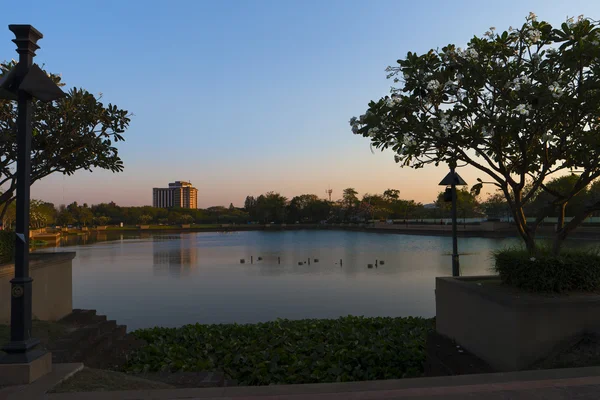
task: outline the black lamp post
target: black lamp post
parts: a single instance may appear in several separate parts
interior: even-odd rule
[[[444,194],[444,201],[452,202],[451,214],[452,220],[452,236],[453,242],[452,265],[452,276],[460,276],[460,270],[459,257],[457,245],[457,197],[456,186],[463,186],[468,184],[455,172],[455,165],[451,165],[449,174],[439,183],[439,185],[448,187]]]
[[[16,35],[13,41],[17,46],[19,60],[15,67],[0,80],[0,99],[16,100],[18,109],[17,124],[17,162],[16,203],[15,276],[11,281],[11,317],[10,340],[2,349],[6,354],[0,361],[0,363],[28,363],[43,355],[44,351],[36,348],[40,341],[31,336],[32,318],[32,279],[29,275],[29,237],[30,183],[33,100],[34,97],[45,102],[52,101],[65,95],[62,91],[38,66],[33,64],[34,53],[40,47],[35,43],[44,36],[30,25],[9,25],[9,29]]]

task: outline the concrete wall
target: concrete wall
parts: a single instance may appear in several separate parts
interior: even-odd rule
[[[72,261],[77,253],[71,252],[63,252],[59,253],[31,253],[30,258],[30,275],[33,280],[33,287],[32,300],[34,317],[41,320],[56,321],[72,312]],[[14,276],[14,264],[9,264],[0,265],[0,324],[8,324],[10,320],[11,288],[10,281]]]
[[[488,277],[436,277],[436,328],[437,332],[452,339],[499,371],[510,371],[526,369],[538,360],[545,357],[557,346],[567,342],[583,332],[591,332],[600,333],[600,294],[543,295],[526,293],[507,286],[488,282],[499,279],[494,276]]]

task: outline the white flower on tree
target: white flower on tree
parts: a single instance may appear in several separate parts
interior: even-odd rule
[[[479,54],[478,53],[474,48],[468,48],[466,52],[466,56],[471,59],[473,60],[477,59]]]
[[[536,29],[532,29],[527,32],[527,36],[531,43],[537,43],[541,40],[542,32]]]
[[[436,91],[435,90],[439,89],[440,85],[440,83],[436,80],[430,80],[427,85],[427,89]]]
[[[522,104],[520,104],[513,110],[517,113],[523,116],[528,116],[530,111],[529,112],[530,108],[528,105]]]
[[[554,82],[548,87],[551,93],[554,98],[560,98],[563,94],[563,90],[559,85],[557,82]]]
[[[549,175],[575,165],[589,173],[582,175],[585,186],[600,178],[600,118],[600,91],[589,90],[600,86],[599,65],[600,21],[580,18],[576,30],[563,25],[554,26],[530,13],[521,28],[496,33],[491,27],[485,36],[473,38],[463,49],[452,44],[398,60],[399,65],[390,71],[411,84],[390,89],[400,100],[394,104],[393,113],[384,105],[391,103],[385,98],[370,103],[369,110],[376,114],[376,118],[369,117],[360,121],[358,132],[366,137],[376,125],[383,132],[394,132],[400,142],[393,146],[396,163],[415,168],[452,161],[465,163],[488,175],[492,184],[502,188],[507,201],[516,197],[523,199],[519,204],[510,204],[519,233],[534,256],[535,247],[535,228],[539,223],[524,220],[524,206],[531,203],[535,192]],[[391,144],[380,134],[371,140],[371,146],[384,150]],[[562,224],[563,234],[572,231],[578,222]],[[558,251],[565,236],[556,235],[553,251]],[[530,188],[518,183],[531,180]],[[592,207],[600,213],[600,201]],[[584,220],[588,215],[581,214],[577,218]]]

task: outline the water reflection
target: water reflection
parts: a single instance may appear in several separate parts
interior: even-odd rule
[[[435,237],[336,231],[309,231],[165,234],[109,233],[90,234],[86,237],[67,237],[58,250],[78,252],[73,264],[73,308],[91,308],[134,329],[155,326],[178,326],[189,323],[248,323],[272,320],[276,318],[334,318],[345,315],[386,316],[417,316],[432,317],[435,313],[435,276],[450,276],[452,242],[450,237]],[[489,275],[490,251],[519,243],[518,239],[459,238],[461,270],[464,275]],[[368,269],[376,261],[385,261],[384,265]]]
[[[153,260],[153,269],[156,276],[170,275],[176,277],[187,276],[196,265],[198,261],[198,250],[195,244],[195,236],[192,234],[181,234],[179,235],[158,235],[152,236]]]

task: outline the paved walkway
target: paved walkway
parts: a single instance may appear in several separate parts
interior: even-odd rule
[[[256,387],[234,387],[199,389],[169,389],[165,390],[46,394],[42,391],[37,393],[33,391],[5,393],[8,397],[3,397],[0,390],[0,399],[15,400],[35,399],[58,400],[74,400],[78,399],[101,400],[174,400],[178,399],[195,400],[297,400],[305,399],[316,400],[459,400],[543,400],[596,400],[600,399],[600,366],[587,368],[546,370],[459,376],[345,383],[301,385],[287,385]]]
[[[321,400],[389,400],[397,399],[408,400],[440,400],[444,399],[453,400],[465,399],[476,400],[526,400],[565,400],[569,399],[588,400],[600,400],[600,367],[547,370],[458,376],[347,383],[304,385],[289,385],[258,387],[240,387],[197,389],[182,389],[101,393],[72,393],[47,395],[47,400],[71,400],[78,399],[101,400],[173,400],[177,399],[198,400],[298,400],[302,399]]]

